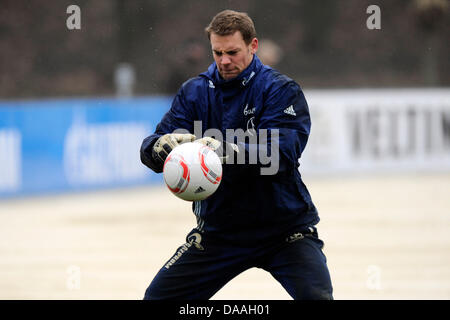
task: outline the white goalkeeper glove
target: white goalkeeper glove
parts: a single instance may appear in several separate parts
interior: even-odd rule
[[[209,147],[218,154],[219,157],[223,165],[230,161],[231,158],[234,158],[235,154],[239,154],[239,149],[237,145],[225,141],[225,142],[220,141],[216,139],[209,137],[205,137],[194,141],[200,143]]]
[[[196,139],[195,135],[191,134],[181,134],[173,133],[171,134],[166,134],[160,137],[156,142],[153,147],[152,152],[152,156],[154,160],[163,164],[167,157],[170,152],[177,146],[184,143],[188,142],[192,142]]]

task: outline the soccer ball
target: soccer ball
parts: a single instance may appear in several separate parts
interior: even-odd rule
[[[195,142],[190,142],[179,145],[170,152],[165,161],[163,169],[163,174],[166,185],[173,194],[182,199],[188,201],[195,201],[205,199],[214,193],[220,184],[222,176],[222,164],[217,154],[210,148],[202,144]]]

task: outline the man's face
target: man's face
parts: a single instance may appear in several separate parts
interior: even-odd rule
[[[221,36],[211,32],[210,40],[214,59],[218,68],[220,75],[226,80],[228,80],[236,77],[244,70],[245,70],[252,61],[253,56],[256,52],[258,47],[258,42],[257,38],[253,38],[250,44],[248,46],[245,42],[240,31],[237,31],[231,35]]]

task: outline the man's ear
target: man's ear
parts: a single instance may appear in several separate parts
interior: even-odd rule
[[[258,46],[258,40],[256,37],[252,39],[250,46],[251,53],[254,54],[257,52]]]

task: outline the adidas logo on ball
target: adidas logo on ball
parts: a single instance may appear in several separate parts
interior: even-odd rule
[[[207,190],[203,189],[200,185],[195,192],[196,193],[198,193],[206,191]]]

